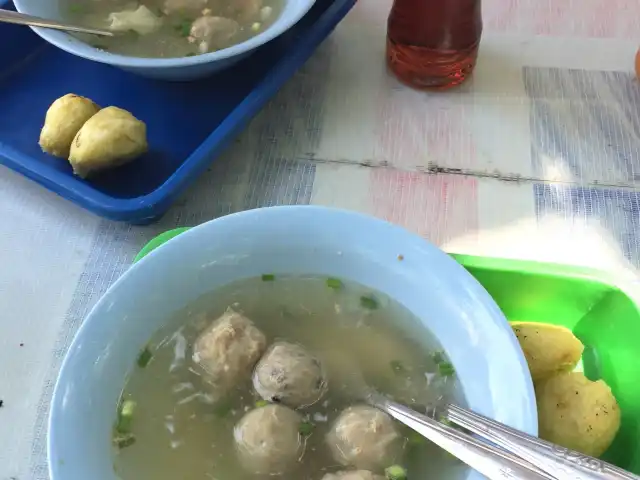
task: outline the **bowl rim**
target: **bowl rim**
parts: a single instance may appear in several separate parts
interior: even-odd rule
[[[179,248],[181,242],[189,242],[213,229],[223,228],[226,222],[252,223],[264,215],[288,215],[288,212],[299,212],[303,209],[307,215],[320,222],[319,215],[330,216],[340,216],[357,226],[358,222],[375,222],[377,229],[384,228],[390,229],[406,238],[408,246],[420,242],[432,253],[441,255],[442,261],[450,264],[452,270],[458,270],[461,274],[458,280],[478,299],[476,304],[485,306],[489,311],[496,327],[503,323],[504,328],[510,330],[509,323],[493,299],[477,280],[452,258],[439,248],[414,233],[379,218],[353,211],[329,207],[308,205],[266,207],[246,210],[219,217],[189,229],[164,243],[133,264],[114,282],[94,305],[78,329],[65,355],[59,370],[51,399],[47,429],[47,452],[49,476],[53,480],[59,480],[63,478],[59,473],[55,459],[56,448],[55,441],[61,428],[57,417],[62,414],[59,406],[64,403],[63,391],[69,378],[68,365],[79,345],[85,341],[87,332],[95,328],[95,318],[108,304],[114,302],[110,294],[119,289],[133,276],[152,262],[158,262],[163,253]],[[523,397],[528,404],[527,411],[520,411],[515,419],[522,423],[518,428],[531,435],[537,435],[537,412],[533,384],[526,361],[514,334],[507,339],[513,348],[516,364],[513,369],[522,373]],[[490,401],[497,412],[510,401],[505,397],[500,402]],[[482,477],[470,470],[464,479],[469,480],[478,480]]]
[[[317,0],[285,0],[285,4],[277,20],[264,31],[240,43],[218,51],[187,57],[155,58],[135,57],[112,53],[98,49],[62,31],[37,27],[29,27],[40,37],[52,45],[66,52],[85,59],[124,68],[165,69],[186,67],[213,63],[237,57],[250,52],[267,43],[286,32],[305,16],[314,5]],[[24,8],[23,0],[12,0],[17,12],[34,15],[34,13]],[[286,21],[282,21],[285,13],[289,8],[293,13]],[[78,44],[86,48],[77,48]]]

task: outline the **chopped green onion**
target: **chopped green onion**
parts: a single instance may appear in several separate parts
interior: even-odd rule
[[[269,403],[269,402],[265,400],[259,400],[255,402],[255,407],[258,408],[264,407],[270,404]]]
[[[406,370],[404,366],[401,362],[397,360],[394,360],[390,362],[390,366],[393,371],[397,374],[402,374],[406,372]]]
[[[443,352],[437,351],[439,352],[435,352],[432,356],[434,363],[439,364],[445,361],[445,358]]]
[[[118,448],[122,449],[130,446],[134,444],[136,440],[136,436],[130,433],[126,434],[118,434],[114,436],[112,440],[114,445]]]
[[[251,30],[255,32],[259,31],[261,27],[261,24],[258,22],[256,22],[251,25]]]
[[[184,19],[181,23],[175,26],[175,29],[179,32],[181,36],[186,37],[190,35],[191,31],[192,21],[187,19]]]
[[[362,307],[370,310],[374,310],[378,308],[378,303],[376,299],[374,297],[370,296],[361,296],[360,301],[360,303]]]
[[[136,402],[131,400],[125,400],[119,410],[118,415],[116,426],[116,431],[121,434],[127,434],[131,432],[131,427],[133,419],[133,415],[136,407]]]
[[[336,290],[340,289],[344,286],[343,285],[342,281],[336,278],[327,278],[326,283],[328,287]]]
[[[448,361],[446,361],[446,358],[443,352],[435,352],[432,357],[438,368],[439,375],[447,377],[455,374],[455,370],[452,364]]]
[[[453,366],[450,362],[443,362],[438,365],[438,369],[441,376],[448,377],[452,376],[455,374],[455,370]]]
[[[262,281],[266,281],[264,282],[270,281],[274,281],[275,279],[275,275],[271,274],[263,274],[261,277]]]
[[[407,480],[407,472],[405,468],[399,465],[393,465],[386,468],[385,471],[385,475],[388,480]]]
[[[196,53],[190,52],[186,54],[187,57],[191,57],[196,56]]]
[[[305,421],[300,424],[299,429],[299,433],[303,436],[310,436],[313,431],[315,427],[313,423],[306,421]]]
[[[73,4],[69,6],[69,11],[72,13],[81,13],[85,11],[83,5],[75,4]]]
[[[140,368],[144,368],[148,365],[151,360],[153,356],[153,355],[149,347],[145,347],[140,353],[137,359],[137,364]]]

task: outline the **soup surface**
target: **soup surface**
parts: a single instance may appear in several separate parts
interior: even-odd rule
[[[153,58],[165,58],[191,56],[220,50],[242,42],[262,32],[276,20],[282,8],[283,0],[144,0],[138,3],[127,0],[62,0],[61,15],[76,24],[111,30],[119,34],[113,37],[102,37],[79,35],[82,40],[98,48],[123,55]]]
[[[449,401],[463,402],[452,365],[447,361],[435,339],[412,314],[395,301],[356,284],[315,277],[277,277],[264,275],[228,285],[206,295],[176,314],[151,340],[143,351],[125,386],[120,406],[135,403],[134,412],[127,424],[130,440],[114,448],[114,467],[120,479],[189,480],[243,480],[269,478],[321,480],[325,474],[350,469],[337,460],[330,433],[344,408],[362,404],[354,387],[360,383],[424,412],[433,413],[434,407]],[[308,352],[321,364],[326,383],[308,382],[312,389],[317,387],[317,397],[298,398],[268,394],[266,401],[258,395],[250,372],[222,395],[206,380],[193,355],[198,346],[198,336],[220,316],[232,310],[245,316],[264,334],[266,349],[253,373],[254,377],[266,360],[277,363],[278,351],[274,346],[287,342]],[[233,438],[238,438],[238,424],[247,414],[270,403],[290,400],[307,406],[293,407],[301,420],[299,430],[302,446],[293,464],[276,476],[250,472],[240,458]],[[399,434],[399,449],[392,464],[404,467],[410,479],[455,479],[464,477],[465,468],[446,453],[391,419]],[[284,429],[274,429],[272,435],[285,435]],[[284,438],[272,438],[274,445],[281,445]],[[384,467],[380,467],[372,473],[384,476]]]

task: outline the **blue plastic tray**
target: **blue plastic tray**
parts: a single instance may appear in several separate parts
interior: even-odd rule
[[[355,0],[317,0],[316,5],[294,28],[261,48],[255,54],[231,69],[204,80],[187,83],[171,83],[144,79],[105,65],[78,58],[50,46],[28,28],[0,23],[0,162],[39,183],[50,190],[97,214],[113,220],[142,224],[152,222],[164,214],[179,193],[198,176],[279,88],[301,66],[355,4]],[[74,176],[68,163],[43,153],[37,143],[47,108],[57,98],[67,93],[73,93],[89,97],[102,106],[115,105],[129,110],[147,123],[150,152],[133,163],[105,173],[87,182]],[[12,8],[11,4],[0,1],[0,7]]]

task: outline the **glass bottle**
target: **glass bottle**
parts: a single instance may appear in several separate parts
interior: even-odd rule
[[[412,87],[420,89],[446,89],[460,84],[471,74],[475,66],[482,30],[481,0],[395,0],[388,19],[387,40],[387,65],[400,81]]]

